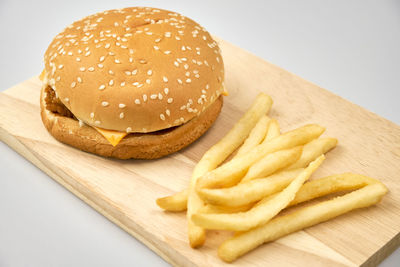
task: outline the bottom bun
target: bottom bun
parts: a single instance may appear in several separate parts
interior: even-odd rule
[[[80,126],[78,120],[52,112],[46,108],[46,100],[45,102],[46,93],[44,87],[41,92],[40,106],[41,108],[41,118],[46,128],[53,137],[59,141],[77,148],[84,151],[107,157],[111,157],[121,159],[128,159],[132,158],[141,159],[154,159],[162,157],[175,152],[187,146],[193,142],[206,132],[217,118],[222,108],[223,100],[221,96],[197,117],[180,126],[155,132],[145,133],[131,133],[124,137],[118,145],[114,147],[98,132],[93,128],[86,125]]]

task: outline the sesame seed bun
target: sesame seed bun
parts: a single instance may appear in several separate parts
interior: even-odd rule
[[[88,125],[106,129],[134,133],[148,133],[186,124],[199,117],[219,99],[223,90],[224,66],[218,45],[204,28],[192,20],[174,12],[151,8],[133,7],[102,12],[87,17],[73,23],[56,36],[45,53],[45,83],[51,86],[60,100],[76,118]],[[110,155],[110,151],[98,153]],[[48,116],[44,116],[44,121],[48,120]],[[128,136],[121,143],[127,142]],[[133,156],[129,154],[122,157]]]
[[[211,126],[218,116],[222,107],[223,99],[221,96],[209,106],[198,116],[186,123],[182,125],[164,130],[150,133],[132,133],[126,136],[117,146],[113,146],[97,131],[94,128],[84,124],[80,124],[76,119],[50,111],[47,107],[46,96],[47,92],[43,86],[40,103],[41,111],[41,117],[44,125],[51,135],[61,142],[72,146],[84,151],[107,157],[111,157],[121,159],[128,159],[132,158],[143,159],[152,159],[159,158],[177,151],[185,147],[193,142],[201,136]]]

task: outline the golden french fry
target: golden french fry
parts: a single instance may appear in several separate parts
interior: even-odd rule
[[[168,211],[178,212],[183,211],[185,211],[187,208],[188,188],[184,190],[179,192],[173,195],[157,199],[156,202],[159,207]]]
[[[362,175],[350,173],[345,173],[341,174],[333,175],[318,179],[310,181],[304,184],[297,193],[295,199],[288,205],[291,206],[320,197],[330,194],[348,190],[355,190],[365,186],[369,184],[378,183],[380,182],[375,179]]]
[[[285,167],[297,161],[301,157],[303,147],[299,146],[290,149],[280,150],[270,154],[268,154],[259,160],[251,166],[244,177],[242,178],[241,183],[249,181],[254,179],[268,176]]]
[[[247,112],[246,121],[251,116],[248,114],[253,114],[254,118],[260,117],[260,118],[253,128],[248,136],[245,140],[242,146],[236,156],[241,153],[247,152],[260,143],[265,136],[267,129],[268,129],[269,119],[267,116],[262,114],[263,112],[267,113],[271,106],[272,102],[270,98],[264,94],[260,94],[255,101],[252,108]],[[189,188],[184,190],[173,195],[157,199],[156,203],[159,207],[168,211],[178,212],[183,211],[187,209],[187,201]],[[237,146],[243,142],[245,135],[241,133],[237,140],[233,140],[234,146],[229,146],[229,143],[223,142],[224,146],[221,146],[225,153],[230,155],[233,151],[237,149]],[[222,161],[218,163],[219,164],[226,159],[219,158],[218,161]],[[229,138],[233,139],[235,138],[232,133]]]
[[[268,131],[265,138],[263,142],[264,143],[280,135],[280,127],[278,121],[272,118],[268,128]]]
[[[268,127],[271,120],[269,119],[267,115],[263,115],[265,116],[261,117],[255,126],[251,131],[248,137],[240,148],[235,156],[236,157],[243,154],[248,152],[253,148],[261,143],[264,139],[268,130]]]
[[[266,224],[253,229],[249,231],[238,234],[222,243],[218,250],[218,254],[221,259],[227,262],[231,262],[246,253],[265,243],[270,242],[286,235],[331,219],[355,209],[367,207],[378,203],[382,197],[387,192],[387,188],[379,182],[368,185],[345,195],[310,206],[299,209],[292,213],[274,218]]]
[[[326,153],[327,152],[332,149],[337,145],[337,139],[335,138],[320,138],[311,141],[303,146],[303,151],[300,158],[294,163],[285,168],[286,169],[294,169],[306,167],[309,163],[316,159],[319,156]]]
[[[255,101],[248,111],[244,115],[224,137],[207,151],[195,167],[190,181],[187,204],[188,232],[189,243],[193,248],[201,246],[205,240],[205,230],[202,228],[197,226],[192,222],[191,217],[193,214],[198,212],[204,205],[203,201],[198,196],[196,192],[195,187],[198,178],[217,167],[220,164],[234,151],[241,145],[254,127],[260,118],[268,112],[272,104],[272,99],[267,95],[262,93],[257,96]]]
[[[251,165],[266,155],[273,152],[294,147],[305,144],[318,137],[322,134],[325,128],[315,124],[310,124],[288,132],[270,140],[270,141],[257,146],[247,153],[237,157],[217,168],[203,175],[197,182],[196,186],[198,189],[207,188],[228,187],[237,184]]]
[[[199,213],[231,213],[244,212],[250,210],[254,205],[254,203],[250,203],[242,206],[228,207],[230,206],[220,206],[212,205],[208,204],[199,210]]]
[[[246,231],[252,228],[265,224],[275,216],[291,202],[295,197],[297,192],[303,184],[322,163],[325,158],[322,154],[306,168],[281,192],[272,198],[262,204],[257,205],[250,210],[245,212],[230,214],[203,214],[197,213],[192,216],[192,221],[197,225],[209,229],[223,230],[242,231]]]
[[[208,204],[220,206],[233,207],[246,205],[260,200],[269,195],[273,194],[282,190],[286,187],[305,169],[300,168],[299,169],[282,171],[267,177],[248,181],[229,188],[211,189],[203,188],[198,191],[199,196]]]

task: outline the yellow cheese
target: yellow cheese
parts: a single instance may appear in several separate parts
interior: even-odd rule
[[[111,130],[101,129],[96,127],[92,127],[94,128],[101,134],[115,147],[127,134],[128,133],[122,132]]]
[[[39,76],[39,78],[43,83],[44,79],[44,78],[46,74],[45,70],[43,70]]]

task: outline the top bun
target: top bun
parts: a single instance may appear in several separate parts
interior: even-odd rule
[[[133,7],[101,12],[76,21],[55,37],[46,52],[44,57],[47,83],[53,88],[64,105],[80,120],[89,125],[112,130],[131,132],[151,132],[182,124],[197,116],[216,100],[223,91],[224,69],[219,47],[207,31],[194,21],[174,12],[146,7]]]

